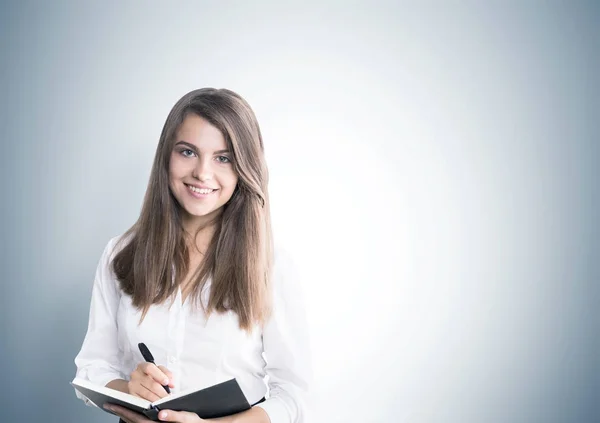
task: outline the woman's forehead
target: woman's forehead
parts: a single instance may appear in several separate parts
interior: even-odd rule
[[[205,119],[197,115],[188,115],[177,130],[175,138],[175,145],[181,142],[189,143],[194,146],[199,150],[224,150],[228,148],[225,138],[221,131]]]

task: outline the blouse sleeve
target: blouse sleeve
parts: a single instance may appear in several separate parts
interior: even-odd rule
[[[269,398],[256,406],[263,408],[267,413],[272,423],[307,423],[308,397],[312,376],[311,354],[303,298],[297,275],[290,259],[279,249],[274,259],[273,276],[273,307],[272,314],[263,331],[263,348],[269,387]]]
[[[104,386],[113,379],[126,379],[120,364],[122,360],[122,352],[119,348],[116,321],[118,306],[120,299],[120,290],[116,278],[110,268],[112,254],[117,238],[112,238],[106,246],[98,264],[93,285],[89,316],[88,328],[80,351],[74,360],[77,368],[76,377],[86,380],[98,385]],[[76,391],[76,395],[88,405],[94,405],[82,395]]]

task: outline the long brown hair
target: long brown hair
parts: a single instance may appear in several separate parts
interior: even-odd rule
[[[272,241],[267,183],[268,175],[261,132],[255,115],[248,103],[235,92],[225,89],[203,88],[184,95],[174,106],[167,117],[158,144],[146,193],[138,220],[121,238],[123,244],[113,261],[113,269],[123,291],[131,296],[133,305],[142,310],[141,323],[152,304],[160,304],[173,296],[189,269],[188,249],[182,224],[182,209],[169,188],[169,163],[177,131],[188,114],[199,115],[221,131],[233,156],[233,165],[239,179],[234,193],[217,219],[214,234],[204,254],[202,264],[195,271],[190,297],[209,315],[213,312],[236,311],[240,328],[249,331],[254,324],[263,325],[270,314],[270,292],[269,281],[272,258]],[[208,278],[212,278],[207,305],[202,302],[201,295]]]

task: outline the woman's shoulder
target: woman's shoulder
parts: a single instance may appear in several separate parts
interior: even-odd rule
[[[274,288],[276,291],[294,289],[301,279],[299,272],[300,271],[297,258],[293,253],[285,244],[279,243],[273,245],[273,250],[271,272],[272,283]]]
[[[293,267],[293,256],[292,254],[285,244],[280,242],[273,245],[272,256],[272,265],[274,270],[281,270],[289,267]]]
[[[102,289],[107,289],[116,294],[121,292],[119,283],[113,267],[113,262],[116,256],[128,243],[131,239],[131,235],[127,233],[110,237],[106,243],[98,265],[96,276],[96,283],[101,284],[104,288]]]
[[[119,252],[132,240],[133,234],[127,232],[116,236],[112,236],[105,245],[104,250],[102,255],[102,259],[106,264],[110,263]]]
[[[119,235],[114,236],[108,239],[107,248],[114,254],[115,254],[122,250],[126,246],[127,246],[134,236],[134,234],[130,232],[126,232]]]

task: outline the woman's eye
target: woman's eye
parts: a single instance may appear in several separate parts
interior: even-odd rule
[[[224,156],[219,156],[216,158],[218,162],[223,163],[229,163],[230,161],[230,159],[228,157]]]
[[[182,150],[181,153],[183,155],[186,157],[193,157],[195,154],[192,150],[188,149],[184,149],[186,150]]]

